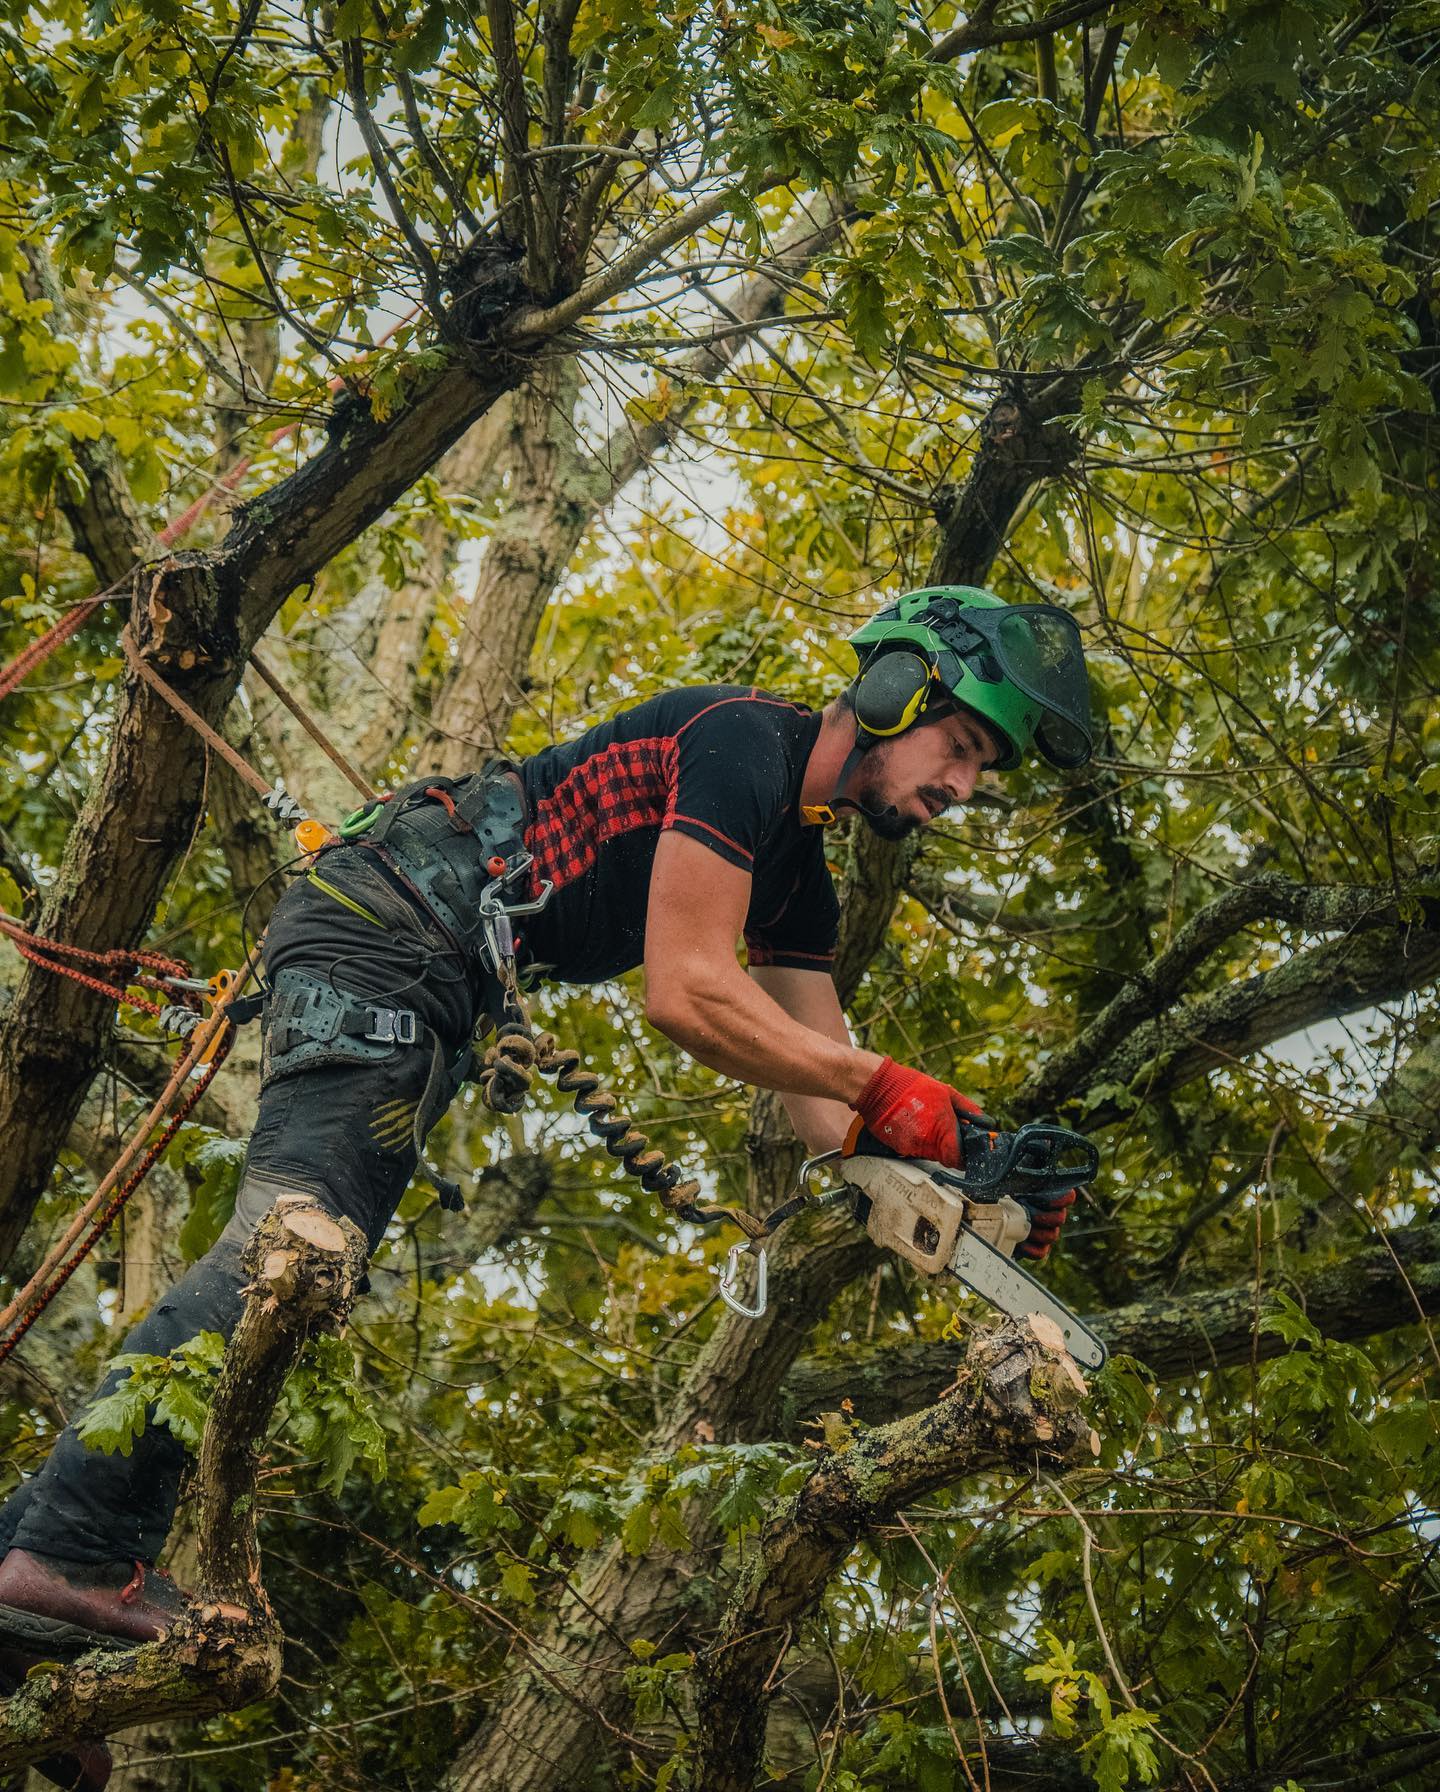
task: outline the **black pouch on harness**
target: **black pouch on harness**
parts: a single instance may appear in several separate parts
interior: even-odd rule
[[[461,779],[433,778],[404,786],[387,802],[352,816],[341,830],[343,837],[377,849],[416,891],[472,962],[483,962],[484,931],[479,904],[486,887],[524,847],[526,808],[520,779],[509,762],[499,761]]]

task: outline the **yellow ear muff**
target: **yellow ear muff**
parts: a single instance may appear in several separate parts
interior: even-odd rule
[[[866,732],[882,738],[898,735],[913,724],[925,708],[934,674],[931,664],[917,654],[906,651],[894,651],[878,656],[858,679],[854,687],[853,700],[857,721]]]

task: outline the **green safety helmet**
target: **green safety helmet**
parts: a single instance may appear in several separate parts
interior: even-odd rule
[[[1072,768],[1086,763],[1092,750],[1089,688],[1079,628],[1068,612],[1049,604],[1011,605],[986,589],[968,586],[931,586],[906,594],[879,612],[849,639],[860,665],[848,694],[863,746],[958,709],[978,716],[1001,745],[998,769],[1014,770],[1032,745],[1056,767]]]

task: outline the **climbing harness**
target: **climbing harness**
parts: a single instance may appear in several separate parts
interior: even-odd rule
[[[531,899],[519,894],[534,861],[523,845],[525,804],[518,775],[507,761],[498,761],[479,772],[457,779],[439,777],[410,783],[386,799],[377,798],[341,822],[339,838],[378,852],[452,939],[468,963],[484,962],[507,948],[497,927],[509,916],[537,912],[549,898],[548,883]],[[498,976],[493,963],[484,966]]]
[[[496,985],[496,1035],[476,1064],[469,1050],[457,1076],[476,1081],[484,1105],[501,1114],[519,1113],[537,1074],[553,1077],[609,1154],[674,1216],[697,1225],[725,1219],[751,1233],[759,1224],[740,1210],[698,1206],[699,1185],[649,1142],[598,1075],[583,1068],[580,1052],[559,1045],[551,1033],[536,1031],[520,986],[515,920],[542,910],[551,893],[548,881],[532,887],[533,857],[523,846],[525,811],[517,776],[505,761],[465,778],[423,780],[360,808],[339,825],[339,839],[375,849],[472,963],[477,963]],[[447,1205],[458,1200],[460,1192],[420,1156]],[[419,1028],[418,1017],[404,1009],[410,1027]]]

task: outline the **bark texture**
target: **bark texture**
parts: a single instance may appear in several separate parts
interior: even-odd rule
[[[979,446],[964,484],[941,490],[934,505],[941,538],[927,576],[930,583],[982,584],[1006,538],[1016,512],[1033,486],[1062,472],[1077,456],[1080,445],[1068,429],[1053,420],[1078,409],[1082,374],[1066,373],[1035,387],[1017,381],[1012,390],[998,398],[981,423]]]

